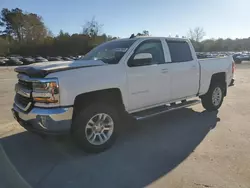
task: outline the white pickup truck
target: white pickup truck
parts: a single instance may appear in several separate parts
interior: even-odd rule
[[[69,62],[47,62],[18,67],[14,70],[18,73],[18,82],[15,87],[16,94],[12,110],[15,119],[27,130],[41,134],[61,134],[70,132],[78,144],[88,152],[100,152],[110,147],[114,142],[119,130],[121,115],[125,113],[131,115],[137,120],[142,119],[199,103],[199,99],[194,100],[193,97],[199,97],[204,108],[209,111],[217,110],[221,106],[228,87],[233,82],[234,66],[232,57],[197,60],[196,54],[192,45],[188,39],[156,37],[135,37],[127,39],[120,39],[104,43],[96,47],[81,59]]]

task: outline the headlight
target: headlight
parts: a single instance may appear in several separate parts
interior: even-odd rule
[[[33,89],[32,96],[34,101],[40,103],[51,103],[58,104],[59,102],[59,87],[58,80],[56,79],[47,79],[49,80],[43,79],[45,80],[34,82],[32,83]]]

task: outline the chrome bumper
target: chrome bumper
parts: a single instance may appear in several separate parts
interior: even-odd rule
[[[44,108],[39,108],[35,107],[30,111],[28,113],[23,111],[14,104],[12,110],[14,118],[19,122],[19,124],[29,131],[42,133],[47,134],[62,134],[70,132],[71,126],[73,110],[73,107],[65,108],[52,108],[48,109]]]

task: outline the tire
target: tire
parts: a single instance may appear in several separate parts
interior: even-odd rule
[[[81,109],[79,113],[78,112],[73,120],[72,130],[72,134],[73,138],[78,145],[85,151],[89,153],[97,153],[102,152],[111,147],[114,143],[116,139],[118,132],[119,120],[117,111],[115,107],[107,104],[97,103],[96,104],[92,104],[85,108]],[[107,140],[103,143],[102,140]],[[102,135],[105,134],[106,138]]]
[[[218,110],[221,106],[223,102],[225,90],[225,86],[222,83],[218,82],[214,82],[216,83],[212,83],[210,87],[208,92],[203,96],[201,98],[202,104],[204,108],[208,111],[214,111]],[[217,100],[213,100],[213,95],[217,96]],[[216,94],[216,93],[220,93],[220,94]],[[220,95],[220,97],[218,96]]]

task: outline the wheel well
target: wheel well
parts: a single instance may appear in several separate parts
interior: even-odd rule
[[[211,84],[215,83],[219,83],[218,82],[223,84],[225,89],[224,91],[224,95],[225,97],[227,93],[226,80],[226,73],[224,72],[219,72],[221,73],[217,73],[213,75],[212,76],[210,85],[211,87]]]
[[[95,102],[102,102],[110,104],[115,106],[119,108],[118,109],[124,110],[125,108],[123,103],[122,96],[120,89],[116,88],[110,88],[112,89],[99,90],[80,94],[75,98],[74,103],[73,118],[73,120],[78,111],[79,112],[83,107],[86,107],[92,103]]]

